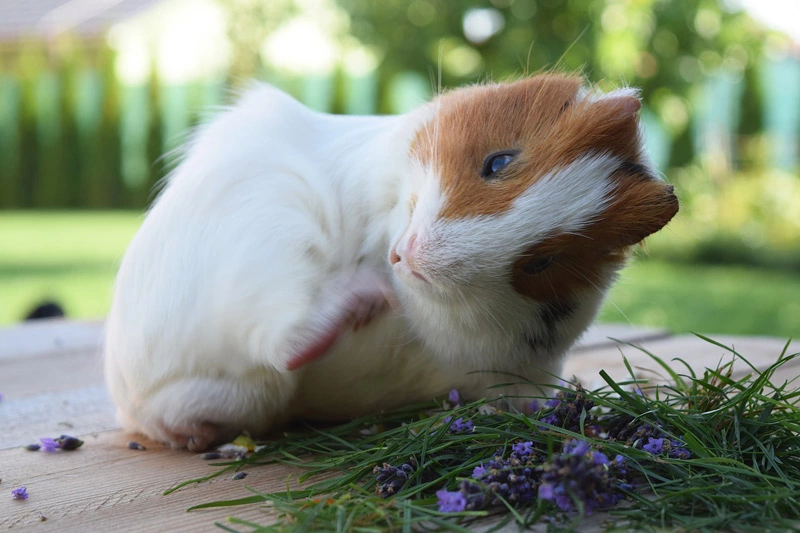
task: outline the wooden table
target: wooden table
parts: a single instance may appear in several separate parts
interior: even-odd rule
[[[66,532],[71,531],[132,531],[217,530],[213,524],[231,515],[266,523],[276,517],[261,506],[185,512],[192,505],[215,500],[247,497],[246,485],[266,492],[283,490],[292,471],[279,465],[252,469],[245,480],[235,481],[225,476],[163,496],[161,492],[180,482],[210,473],[215,470],[197,456],[185,451],[176,451],[123,433],[115,424],[112,406],[103,385],[100,349],[102,323],[49,320],[0,329],[0,419],[0,528]],[[604,324],[590,329],[570,356],[564,375],[575,375],[589,389],[602,383],[597,372],[604,368],[615,380],[630,377],[622,362],[623,353],[639,375],[660,383],[667,380],[645,353],[626,345],[617,345],[608,337],[638,344],[667,361],[678,356],[700,371],[730,359],[730,354],[691,335],[672,336],[663,330]],[[787,341],[773,338],[713,336],[716,341],[734,347],[759,369],[774,363]],[[81,437],[86,444],[77,452],[28,452],[20,447],[46,436],[54,437],[64,433]],[[794,379],[800,372],[800,363],[783,366],[777,380]],[[11,489],[24,485],[31,496],[26,500],[11,500]],[[133,438],[148,447],[146,451],[129,450],[126,443]],[[737,375],[745,374],[749,369],[743,364],[733,366]]]

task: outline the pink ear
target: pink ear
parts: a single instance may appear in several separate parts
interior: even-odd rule
[[[630,90],[621,90],[608,94],[605,99],[612,105],[615,113],[622,119],[628,118],[638,113],[641,108],[641,102],[634,91]]]

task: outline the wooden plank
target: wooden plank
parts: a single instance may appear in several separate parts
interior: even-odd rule
[[[249,477],[234,482],[228,475],[163,496],[162,492],[179,482],[213,473],[215,469],[197,455],[184,451],[171,450],[156,444],[142,441],[148,448],[146,452],[127,449],[128,437],[119,431],[103,433],[96,437],[86,436],[84,447],[74,452],[59,451],[53,454],[16,449],[0,451],[0,529],[26,529],[36,524],[37,530],[62,532],[123,530],[145,532],[212,530],[213,523],[231,516],[268,523],[276,519],[275,515],[256,506],[200,511],[185,513],[188,507],[209,501],[246,497],[252,494],[246,486],[269,492],[285,490],[287,479],[296,472],[282,465],[248,469]],[[10,490],[25,485],[30,497],[26,500],[12,500]],[[47,522],[40,522],[40,513],[47,517]]]
[[[652,340],[665,338],[669,336],[670,332],[666,328],[645,327],[623,324],[593,324],[581,337],[573,348],[572,353],[582,352],[588,350],[593,350],[597,348],[614,346],[618,343],[611,339],[616,339],[628,343],[640,343]]]
[[[55,393],[90,386],[102,386],[104,382],[102,362],[99,352],[92,351],[66,351],[32,355],[22,358],[12,358],[0,359],[0,390],[7,400],[22,398],[45,393]]]
[[[647,354],[631,346],[601,348],[589,351],[577,351],[566,363],[563,376],[575,376],[586,388],[595,388],[606,384],[598,374],[602,368],[616,381],[632,379],[623,362],[623,355],[629,361],[639,379],[648,379],[655,383],[665,383],[669,381],[665,371]],[[686,367],[674,358],[679,358],[687,362],[696,372],[701,373],[707,368],[716,368],[719,363],[729,361],[734,357],[730,352],[692,335],[683,335],[660,339],[643,342],[641,346],[666,362],[679,373],[687,374]],[[786,344],[785,340],[768,337],[749,337],[722,335],[708,336],[721,344],[734,348],[758,369],[765,369],[775,362]],[[791,361],[776,372],[773,382],[792,381],[800,374],[800,361]],[[734,377],[742,377],[751,371],[750,367],[740,360],[734,363]],[[789,346],[789,353],[800,351],[800,345],[796,342]]]
[[[37,442],[40,437],[56,437],[62,434],[90,434],[118,427],[114,415],[114,408],[104,386],[94,386],[18,398],[5,399],[0,405],[0,450],[17,447],[33,442]]]
[[[0,328],[0,361],[7,359],[25,358],[56,353],[89,352],[98,353],[102,342],[103,323],[96,321],[74,321],[55,318],[24,322],[10,327]]]

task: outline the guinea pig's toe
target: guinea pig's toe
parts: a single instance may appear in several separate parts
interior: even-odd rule
[[[217,444],[218,436],[218,429],[216,425],[211,423],[201,423],[188,425],[177,428],[165,428],[165,432],[174,448],[185,448],[192,452],[203,452]]]
[[[216,425],[209,423],[202,423],[194,428],[193,434],[188,438],[187,445],[187,450],[194,452],[203,452],[207,450],[217,443],[218,435],[218,429]]]

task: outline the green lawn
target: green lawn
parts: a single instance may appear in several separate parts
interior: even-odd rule
[[[112,281],[117,264],[141,220],[140,213],[122,212],[0,212],[0,324],[8,324],[20,319],[38,300],[52,297],[62,302],[71,317],[102,318],[110,303]],[[659,261],[639,259],[624,271],[601,315],[603,321],[668,327],[675,332],[695,331],[709,333],[758,334],[800,338],[800,275],[752,268],[672,264]]]

